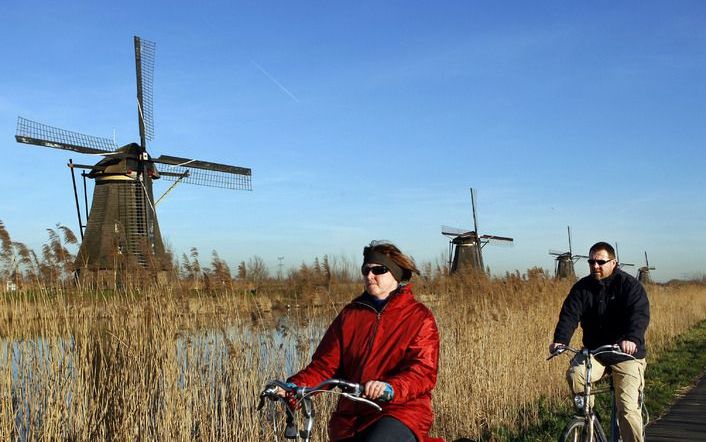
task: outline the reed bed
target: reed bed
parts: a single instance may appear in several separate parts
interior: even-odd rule
[[[101,293],[84,288],[31,289],[0,298],[0,440],[147,440],[248,441],[283,440],[283,411],[272,404],[257,412],[258,393],[268,379],[283,378],[305,365],[326,327],[344,303],[358,294],[359,283],[330,283],[313,287],[291,281],[265,280],[256,287],[235,285],[215,291],[189,290],[166,286]],[[547,278],[540,273],[528,278],[510,274],[503,278],[451,278],[442,274],[419,280],[414,291],[434,311],[441,332],[442,346],[439,381],[433,401],[437,415],[432,433],[451,441],[458,438],[493,439],[491,429],[503,427],[519,431],[536,423],[538,400],[556,404],[567,400],[564,372],[568,361],[545,359],[560,305],[571,284]],[[657,357],[679,335],[706,317],[706,285],[694,283],[648,286],[653,318],[648,334],[650,357]],[[315,440],[326,440],[325,425],[333,400],[321,398]]]

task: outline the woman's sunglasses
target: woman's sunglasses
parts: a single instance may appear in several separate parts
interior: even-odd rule
[[[588,259],[588,264],[591,265],[597,264],[600,266],[602,266],[607,263],[613,260],[613,259],[608,260],[596,259]]]
[[[370,267],[362,267],[361,270],[363,276],[367,276],[371,271],[374,275],[381,275],[388,272],[389,270],[388,268],[382,265],[378,266]]]

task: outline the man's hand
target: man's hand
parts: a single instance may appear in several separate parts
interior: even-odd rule
[[[628,354],[633,355],[637,352],[637,346],[634,342],[627,340],[623,340],[618,343],[618,344],[621,349],[623,352]]]
[[[565,347],[565,344],[561,343],[554,342],[549,345],[549,353],[552,354],[556,352],[559,348]]]

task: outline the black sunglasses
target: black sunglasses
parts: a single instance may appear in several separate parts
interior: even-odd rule
[[[613,259],[606,260],[598,259],[588,259],[588,264],[591,265],[597,264],[600,266],[602,266],[607,263],[613,260]]]
[[[361,271],[363,276],[367,276],[369,272],[371,272],[375,275],[381,275],[388,272],[389,270],[386,266],[382,265],[378,266],[370,267],[362,266]]]

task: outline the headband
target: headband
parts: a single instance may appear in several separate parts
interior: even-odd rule
[[[403,281],[403,276],[405,273],[404,269],[396,263],[387,255],[371,250],[365,250],[364,253],[364,260],[363,265],[368,264],[376,264],[383,265],[388,268],[392,275],[398,282]]]

